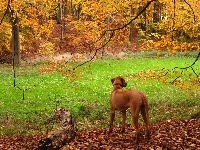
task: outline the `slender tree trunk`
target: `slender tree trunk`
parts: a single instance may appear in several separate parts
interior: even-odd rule
[[[131,22],[129,29],[129,42],[132,43],[133,41],[133,22]],[[134,12],[132,11],[134,10],[132,6],[130,8],[130,19],[132,17]]]
[[[138,30],[135,26],[134,28],[134,22],[131,22],[130,26],[129,27],[129,38],[130,46],[135,50],[139,49],[138,48],[137,38],[138,34]],[[131,5],[130,10],[130,18],[132,18],[132,17],[135,13],[135,7],[134,9]]]
[[[13,64],[16,65],[20,65],[21,63],[20,47],[20,43],[19,32],[19,19],[17,16],[12,23],[12,42],[13,58]]]
[[[64,23],[63,19],[64,9],[64,4],[62,1],[60,4],[60,13],[61,27],[61,43],[65,42],[63,41],[64,37],[64,24],[62,23]]]

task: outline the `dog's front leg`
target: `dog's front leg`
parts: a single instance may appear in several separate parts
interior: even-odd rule
[[[122,133],[126,132],[125,131],[126,117],[126,111],[122,111]]]
[[[113,124],[115,116],[115,109],[113,109],[111,108],[110,120],[109,133],[111,133],[112,132]]]

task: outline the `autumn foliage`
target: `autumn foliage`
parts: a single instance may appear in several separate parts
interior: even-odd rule
[[[127,51],[147,51],[156,50],[158,58],[163,51],[169,51],[168,56],[174,55],[178,52],[183,52],[187,53],[200,50],[200,0],[194,0],[115,0],[33,0],[1,0],[0,5],[0,63],[12,63],[13,52],[12,47],[12,26],[15,19],[19,17],[19,21],[16,25],[19,27],[20,43],[20,51],[23,60],[31,59],[43,56],[48,57],[52,61],[52,56],[58,54],[69,53],[73,55],[68,64],[65,60],[60,62],[51,62],[47,66],[43,65],[41,68],[42,73],[56,71],[74,81],[77,76],[77,72],[81,72],[78,67],[98,57],[98,55],[108,51],[114,54],[123,49]],[[70,144],[63,147],[63,150],[68,149],[161,149],[196,149],[200,147],[199,136],[200,127],[198,118],[178,121],[169,120],[151,125],[151,138],[148,142],[143,136],[143,127],[141,130],[141,137],[139,145],[134,145],[131,140],[135,138],[135,131],[133,127],[129,126],[124,134],[119,133],[119,128],[115,128],[114,132],[110,135],[107,134],[107,128],[78,132],[77,136]],[[189,66],[182,68],[173,68],[169,69],[141,71],[136,74],[132,74],[126,75],[130,78],[149,80],[156,80],[165,84],[173,84],[186,92],[191,91],[196,94],[200,89],[199,85],[200,81],[199,73],[196,73],[193,67],[200,57],[200,51],[195,62]],[[4,137],[0,138],[0,149],[37,149],[39,140],[45,137],[44,135],[25,136],[20,135],[9,137]],[[81,64],[77,66],[77,61]]]
[[[11,23],[15,17],[19,18],[20,35],[21,47],[20,47],[23,58],[37,53],[44,55],[54,54],[57,52],[64,52],[68,51],[74,53],[90,53],[91,51],[100,50],[105,44],[108,48],[111,46],[128,46],[132,50],[150,50],[169,51],[173,54],[179,51],[188,52],[199,49],[199,42],[200,38],[199,31],[200,5],[198,0],[189,1],[183,0],[184,1],[175,0],[170,2],[166,0],[153,0],[149,1],[145,0],[129,1],[115,1],[107,0],[97,1],[93,0],[89,1],[80,0],[70,1],[65,0],[61,1],[38,0],[30,1],[9,1],[4,0],[0,5],[0,17],[1,21],[0,28],[1,33],[0,38],[0,54],[5,57],[12,52],[11,47]],[[62,10],[62,17],[59,15]],[[61,29],[63,33],[61,34]]]

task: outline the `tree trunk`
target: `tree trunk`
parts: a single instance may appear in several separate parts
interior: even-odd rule
[[[132,50],[137,50],[138,48],[137,38],[138,36],[138,29],[134,26],[134,22],[133,21],[130,25],[129,30],[129,38],[130,46],[134,49]],[[132,18],[132,15],[133,17],[136,12],[136,9],[131,6],[130,11],[130,18]]]
[[[129,42],[131,42],[132,44],[133,40],[133,22],[131,22],[129,29]],[[131,19],[134,13],[134,10],[132,6],[130,8],[130,17]]]
[[[13,58],[13,64],[16,65],[20,65],[21,63],[20,47],[19,31],[19,19],[17,16],[12,23],[12,42]]]
[[[161,21],[162,19],[161,20],[162,15],[161,17],[161,11],[162,7],[161,3],[157,2],[154,3],[154,8],[153,19],[153,23],[157,23]]]

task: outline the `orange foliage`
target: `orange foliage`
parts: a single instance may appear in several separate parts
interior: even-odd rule
[[[200,77],[195,76],[195,74],[186,70],[180,72],[180,70],[173,70],[175,69],[169,70],[164,69],[162,70],[154,70],[144,71],[146,70],[136,73],[138,74],[132,74],[128,75],[129,78],[133,78],[135,79],[148,81],[149,80],[156,80],[165,84],[169,84],[170,83],[175,86],[186,92],[191,93],[197,93],[200,89],[199,85],[200,83]]]
[[[132,44],[140,46],[139,50],[149,50],[154,49],[163,50],[167,50],[173,53],[180,51],[190,51],[199,49],[200,31],[199,33],[200,5],[198,0],[188,1],[176,1],[158,0],[160,1],[153,0],[144,13],[139,16],[130,24],[130,20],[137,16],[137,15],[146,5],[150,1],[146,0],[137,0],[132,1],[126,0],[123,1],[119,0],[111,1],[113,0],[103,0],[99,1],[93,0],[88,1],[82,0],[74,0],[72,6],[68,7],[70,2],[66,1],[33,0],[35,1],[11,1],[9,11],[13,10],[14,14],[7,13],[6,17],[0,27],[3,34],[0,35],[0,39],[4,39],[4,43],[0,42],[3,47],[0,47],[0,52],[10,50],[10,43],[11,33],[10,18],[17,16],[20,18],[20,25],[21,51],[27,54],[31,54],[34,52],[38,52],[39,46],[47,41],[52,42],[55,46],[55,51],[66,49],[69,51],[81,53],[89,52],[96,47],[101,47],[108,40],[110,40],[110,31],[114,31],[114,35],[108,46],[115,44],[124,46],[131,43],[129,41],[130,35],[130,30],[134,35],[134,39]],[[55,17],[58,11],[59,6],[58,5],[59,2],[63,2],[67,9],[71,9],[69,15],[65,16],[63,21],[65,22],[64,28],[65,32],[64,37],[64,44],[59,44],[60,40],[60,30],[56,36],[52,34],[54,27],[58,28],[55,21],[50,20]],[[0,19],[3,15],[7,6],[7,1],[3,1],[0,5]],[[156,14],[159,21],[154,22]],[[80,16],[78,20],[75,15],[78,13]],[[79,8],[81,12],[76,12]],[[8,29],[10,30],[4,30],[4,28]],[[69,47],[65,48],[67,44]],[[58,48],[64,46],[64,48]]]

